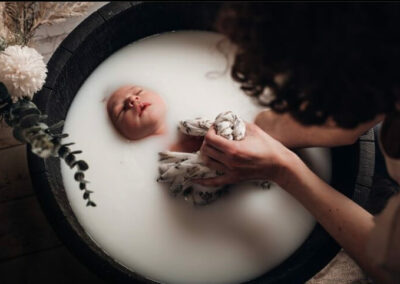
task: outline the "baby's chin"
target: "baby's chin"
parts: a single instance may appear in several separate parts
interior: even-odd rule
[[[123,129],[126,131],[120,131],[121,134],[126,138],[130,140],[140,140],[148,137],[163,134],[166,132],[161,127],[153,126],[141,129]]]
[[[132,130],[134,131],[124,132],[120,132],[123,136],[129,140],[140,140],[148,137],[153,135],[153,132],[146,131],[140,131]]]

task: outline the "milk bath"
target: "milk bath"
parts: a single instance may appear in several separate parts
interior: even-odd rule
[[[106,253],[120,264],[145,277],[163,283],[238,283],[258,277],[279,264],[294,252],[305,240],[315,225],[315,220],[299,203],[283,190],[275,185],[268,191],[250,183],[244,183],[232,187],[229,195],[205,207],[194,207],[182,199],[169,196],[165,184],[156,183],[158,171],[158,152],[164,150],[176,139],[178,121],[199,116],[213,120],[222,111],[231,110],[247,121],[253,121],[256,115],[262,108],[242,92],[226,70],[227,59],[216,47],[223,37],[215,32],[185,31],[161,34],[138,41],[121,49],[108,58],[90,75],[77,94],[67,115],[64,131],[71,135],[62,142],[76,142],[76,148],[84,151],[79,157],[87,161],[90,167],[86,173],[89,189],[95,192],[90,196],[97,204],[96,208],[86,207],[77,183],[73,180],[73,172],[61,162],[62,175],[70,205],[83,228]],[[126,140],[115,131],[107,115],[104,99],[122,84],[135,84],[155,90],[165,101],[168,107],[167,119],[168,134],[133,142]],[[330,179],[331,164],[329,149],[312,148],[301,152],[314,171],[326,180]]]

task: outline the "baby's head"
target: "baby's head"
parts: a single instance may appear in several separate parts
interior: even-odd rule
[[[107,102],[107,112],[115,128],[125,137],[131,140],[137,140],[152,135],[163,134],[166,128],[165,123],[166,107],[165,103],[159,95],[148,89],[133,85],[126,85],[116,90],[110,97]]]

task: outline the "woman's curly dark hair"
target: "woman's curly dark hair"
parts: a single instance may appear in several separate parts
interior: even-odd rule
[[[338,126],[345,128],[352,128],[363,122],[373,119],[377,114],[388,113],[394,111],[396,101],[400,101],[400,3],[280,3],[240,2],[224,4],[216,21],[216,29],[237,45],[238,49],[232,69],[232,77],[241,84],[241,88],[249,95],[258,96],[269,86],[275,92],[275,98],[268,105],[277,112],[288,112],[303,124],[322,124],[331,116]],[[283,75],[287,76],[283,84],[276,82],[276,75]]]

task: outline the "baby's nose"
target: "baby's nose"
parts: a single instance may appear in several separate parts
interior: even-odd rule
[[[135,106],[135,102],[138,103],[140,99],[138,96],[132,96],[128,98],[127,102],[129,107],[133,107]]]

